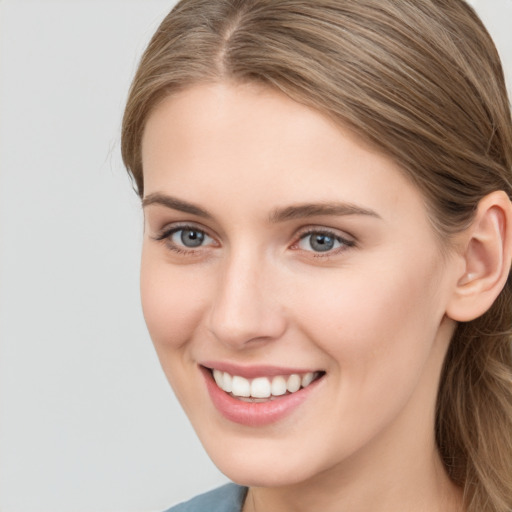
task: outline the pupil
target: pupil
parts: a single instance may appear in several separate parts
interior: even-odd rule
[[[321,252],[328,251],[332,249],[334,245],[334,238],[328,235],[323,235],[316,235],[311,238],[310,246],[316,251]]]
[[[184,229],[181,234],[181,240],[183,244],[188,247],[198,247],[203,243],[204,239],[204,233],[200,232],[200,231]]]

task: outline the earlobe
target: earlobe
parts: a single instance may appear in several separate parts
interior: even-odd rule
[[[446,312],[448,316],[454,320],[462,322],[470,321],[484,314],[491,306],[503,288],[511,269],[512,253],[512,203],[504,191],[496,191],[484,197],[480,202],[475,216],[470,226],[463,234],[463,246],[464,271],[458,280]]]

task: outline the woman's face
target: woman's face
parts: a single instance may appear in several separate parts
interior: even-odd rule
[[[335,472],[346,472],[370,465],[404,464],[433,451],[434,407],[441,366],[454,325],[444,314],[460,271],[454,259],[442,254],[420,194],[394,163],[318,113],[265,87],[218,84],[196,86],[164,100],[149,118],[143,140],[145,234],[143,247],[141,285],[144,315],[164,371],[207,451],[222,471],[239,483],[261,486],[287,485]]]

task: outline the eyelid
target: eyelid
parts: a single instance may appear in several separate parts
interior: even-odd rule
[[[355,243],[357,238],[353,235],[345,231],[336,228],[328,227],[321,225],[309,225],[301,228],[296,232],[295,237],[297,240],[307,235],[317,233],[327,234],[331,235],[336,238],[339,238],[349,243]]]
[[[169,236],[173,233],[180,230],[187,229],[200,231],[207,235],[211,238],[215,238],[208,229],[194,222],[178,221],[179,222],[167,223],[163,228],[159,229],[153,237],[156,240],[162,240]]]
[[[313,253],[315,257],[326,257],[335,255],[350,248],[355,247],[357,243],[355,237],[347,233],[332,228],[328,228],[324,226],[308,226],[303,228],[295,235],[295,239],[290,248],[294,250],[301,250],[304,252]],[[321,234],[331,236],[342,244],[342,247],[326,251],[324,253],[311,250],[310,251],[299,248],[299,244],[304,238],[314,234]]]
[[[178,254],[194,256],[199,254],[212,247],[217,247],[220,245],[215,236],[211,234],[209,230],[193,222],[182,221],[168,224],[158,231],[156,235],[151,237],[155,240],[164,243],[168,249]],[[210,243],[195,247],[188,247],[185,245],[174,243],[171,239],[176,232],[186,229],[201,232],[215,243]]]

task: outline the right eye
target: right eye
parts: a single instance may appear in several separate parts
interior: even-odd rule
[[[181,228],[176,230],[171,234],[170,239],[172,243],[177,245],[181,245],[188,248],[194,248],[202,246],[203,244],[207,244],[213,241],[206,233],[198,229],[192,228]]]
[[[214,244],[214,239],[201,229],[191,226],[180,226],[165,230],[161,235],[157,236],[157,240],[165,241],[167,246],[172,250],[181,253],[193,251],[202,247]]]

